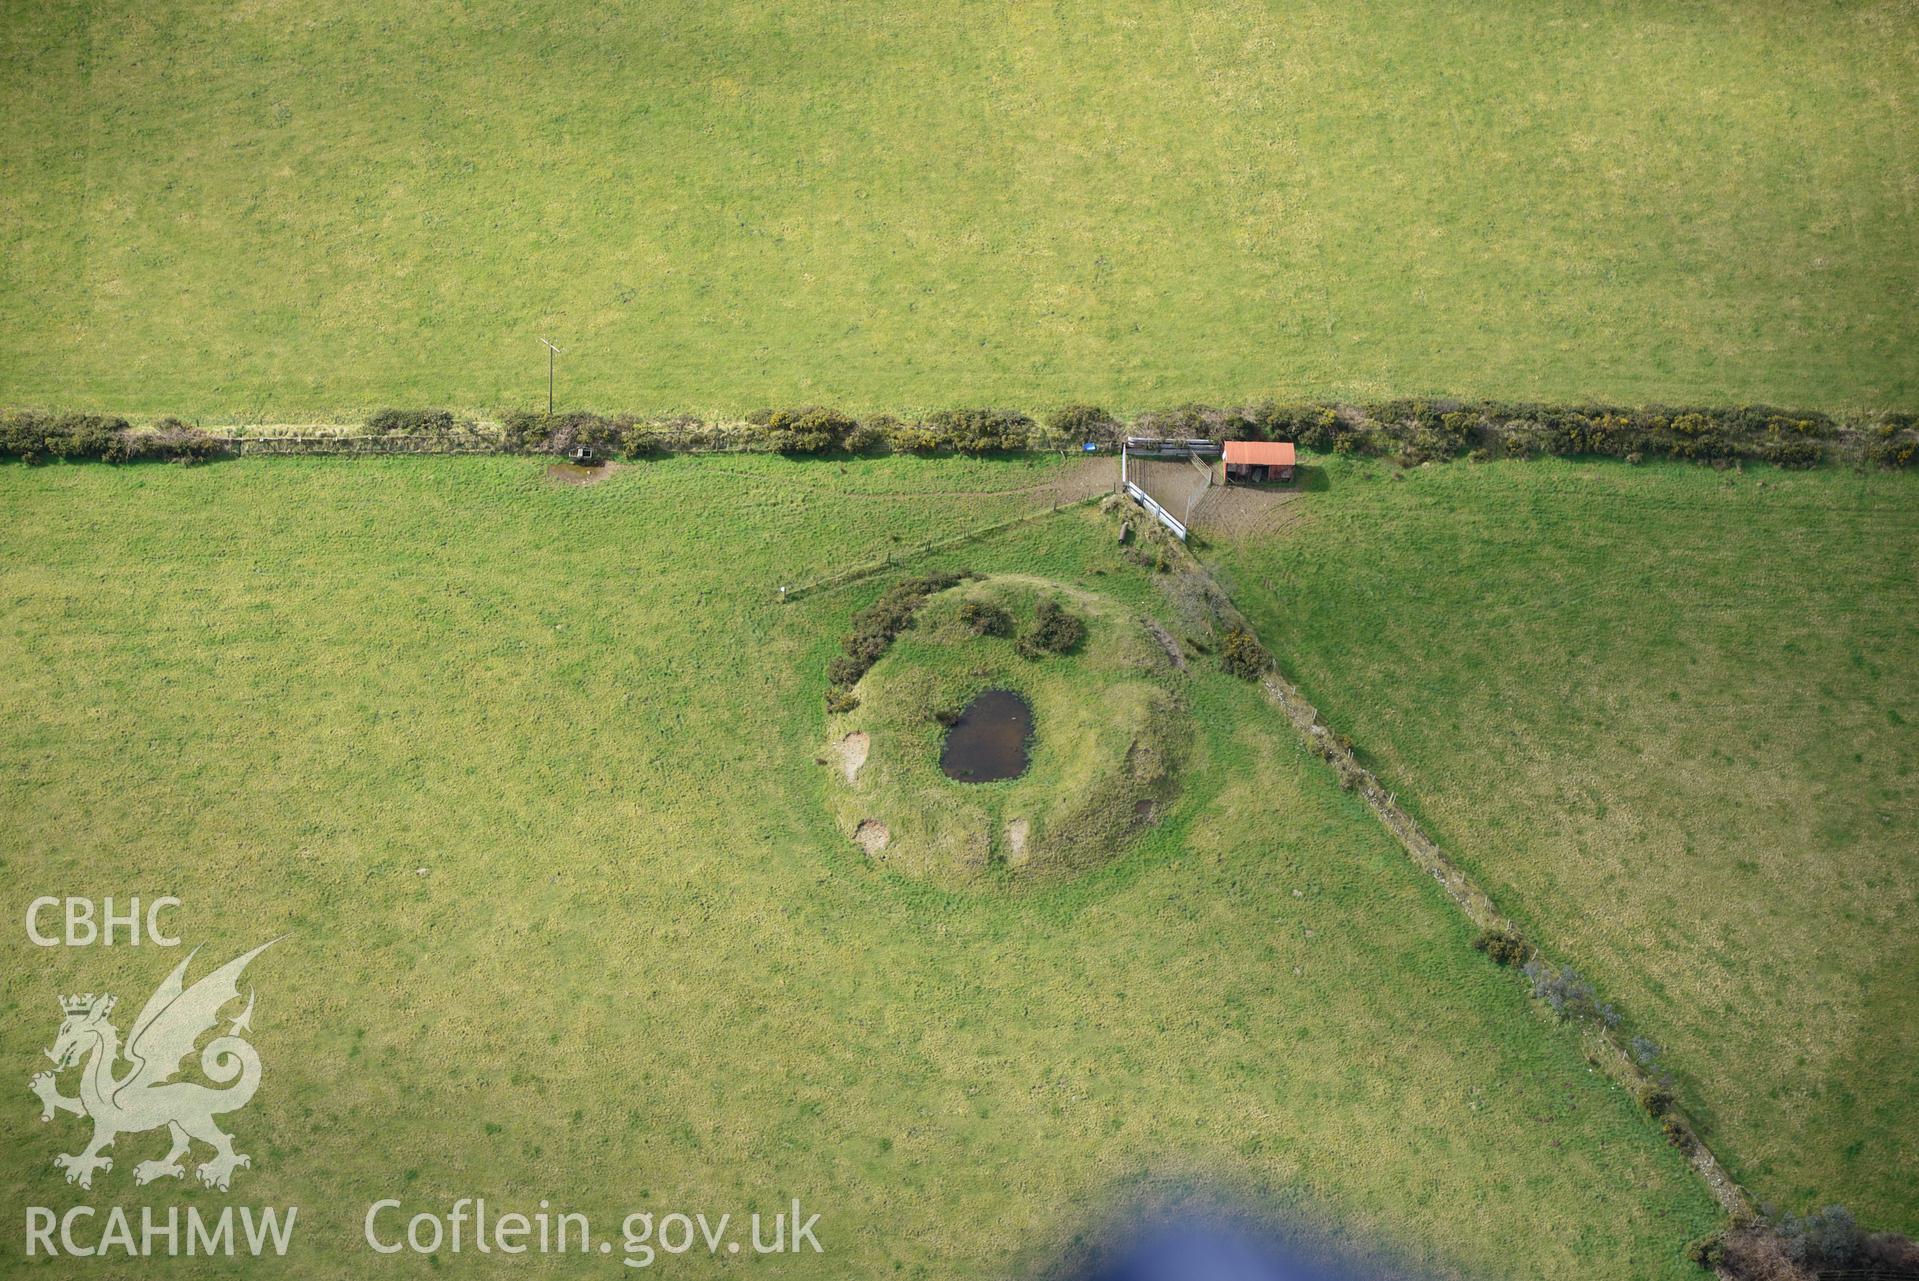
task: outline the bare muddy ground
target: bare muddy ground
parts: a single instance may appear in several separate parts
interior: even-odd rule
[[[1196,506],[1193,525],[1205,533],[1222,537],[1238,537],[1276,532],[1298,518],[1299,510],[1294,505],[1301,495],[1297,489],[1233,486],[1214,487]]]
[[[549,478],[561,484],[572,486],[588,486],[600,483],[615,473],[625,469],[625,464],[609,462],[593,466],[587,466],[571,463],[557,463],[547,466],[546,473]]]
[[[1232,538],[1282,529],[1293,516],[1287,509],[1299,495],[1297,488],[1210,484],[1187,460],[1135,459],[1129,463],[1129,477],[1172,514],[1203,534]]]

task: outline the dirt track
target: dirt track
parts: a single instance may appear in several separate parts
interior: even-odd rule
[[[1129,465],[1129,477],[1172,514],[1202,534],[1230,538],[1273,532],[1289,524],[1294,514],[1286,510],[1299,494],[1293,489],[1211,484],[1189,462],[1153,459],[1133,459]]]

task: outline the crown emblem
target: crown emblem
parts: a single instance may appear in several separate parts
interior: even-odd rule
[[[118,998],[103,994],[88,993],[84,995],[72,995],[60,997],[60,1002],[63,1012],[69,1015],[86,1013],[94,1009],[97,1002],[101,1016],[110,1014]]]

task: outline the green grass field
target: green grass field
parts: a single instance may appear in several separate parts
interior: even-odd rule
[[[410,401],[493,411],[544,397],[544,334],[563,346],[562,400],[603,410],[735,410],[806,400],[899,411],[985,401],[1038,410],[1070,397],[1124,409],[1272,394],[1772,401],[1831,408],[1911,407],[1919,395],[1919,215],[1919,35],[1902,0],[1829,3],[1513,0],[1447,7],[1311,3],[971,5],[875,3],[581,5],[549,3],[143,5],[17,0],[0,9],[0,116],[0,403],[298,421]]]
[[[379,1196],[440,1210],[460,1195],[591,1211],[766,1208],[796,1194],[821,1213],[826,1254],[782,1263],[795,1277],[1026,1275],[1108,1205],[1209,1188],[1289,1210],[1322,1231],[1475,1277],[1689,1277],[1681,1246],[1716,1222],[1716,1206],[1648,1120],[1469,943],[1468,931],[1358,805],[1237,682],[1211,671],[1183,678],[1195,714],[1194,763],[1174,812],[1119,861],[1090,875],[1021,892],[950,893],[869,867],[831,821],[821,766],[823,665],[877,580],[780,607],[775,585],[830,571],[877,542],[927,538],[1001,514],[1010,502],[970,494],[1027,485],[1047,464],[893,460],[808,464],[759,459],[646,464],[587,489],[556,486],[529,460],[274,461],[208,467],[0,467],[9,536],[0,557],[0,797],[7,901],[44,893],[179,894],[175,926],[217,960],[285,931],[251,972],[266,1085],[231,1125],[255,1160],[230,1197],[129,1179],[153,1138],[126,1140],[90,1199],[137,1205],[299,1204],[300,1244],[283,1264],[207,1265],[195,1275],[417,1276],[419,1260],[377,1258],[357,1243],[360,1215]],[[178,957],[151,949],[35,950],[12,930],[0,974],[0,1022],[20,1084],[59,1020],[52,992],[111,989],[133,1006]],[[1119,559],[1109,523],[1081,508],[994,537],[943,563],[1047,576],[1143,612],[1163,609],[1149,576]],[[0,1116],[0,1200],[61,1208],[83,1198],[49,1163],[82,1134],[73,1117],[43,1128],[24,1088]],[[500,1264],[470,1253],[438,1259],[447,1275],[491,1275]],[[6,1234],[0,1261],[13,1272],[22,1243]]]
[[[1919,683],[1909,658],[1919,647],[1919,479],[1903,475],[1540,463],[1398,469],[1333,460],[1283,536],[1216,546],[1215,558],[1289,671],[1456,856],[1547,946],[1577,963],[1657,1041],[1720,1153],[1761,1199],[1793,1212],[1837,1201],[1884,1227],[1919,1230],[1919,870],[1913,837],[1919,821]]]
[[[251,459],[200,468],[0,465],[0,882],[12,911],[39,894],[181,896],[176,925],[214,961],[285,932],[253,973],[267,1086],[233,1126],[256,1159],[231,1196],[131,1180],[158,1138],[126,1139],[90,1194],[52,1168],[82,1124],[39,1125],[25,1083],[59,1024],[53,992],[111,988],[129,1018],[178,957],[157,949],[44,950],[5,934],[0,1033],[22,1087],[0,1114],[0,1201],[16,1206],[299,1204],[300,1249],[268,1276],[414,1276],[425,1264],[364,1249],[359,1216],[380,1196],[441,1212],[462,1195],[587,1211],[603,1237],[627,1210],[750,1213],[799,1197],[821,1213],[826,1254],[782,1264],[794,1277],[1034,1276],[1111,1209],[1220,1196],[1287,1214],[1302,1234],[1459,1278],[1690,1278],[1682,1247],[1723,1219],[1687,1163],[1511,976],[1472,951],[1469,928],[1279,715],[1195,648],[1179,672],[1140,620],[1182,625],[1162,579],[1125,558],[1110,516],[1047,508],[1098,460],[737,456],[634,462],[591,485],[560,485],[532,458]],[[6,0],[0,19],[0,404],[241,423],[346,423],[381,405],[443,406],[476,416],[545,404],[545,336],[560,344],[559,406],[657,415],[819,403],[856,413],[1093,402],[1115,412],[1270,398],[1765,403],[1840,411],[1919,408],[1919,27],[1911,0],[1493,0],[1445,7],[1300,0],[1045,5],[437,0],[407,5]],[[1870,1227],[1919,1232],[1919,577],[1919,476],[1542,462],[1412,468],[1320,458],[1299,495],[1199,547],[1289,674],[1501,907],[1626,1011],[1731,1173],[1780,1212],[1844,1202]],[[870,675],[865,708],[827,716],[825,665],[889,575],[778,597],[877,559],[994,574],[1023,620],[1030,586],[1097,596],[1089,644],[1036,675],[1008,642],[909,633]],[[927,716],[990,681],[1021,681],[1043,714],[1032,774],[946,806]],[[897,810],[898,866],[873,866],[847,834],[879,799]],[[820,762],[850,727],[890,736],[860,787]],[[479,1277],[499,1261],[442,1252],[431,1267]],[[0,1272],[34,1272],[0,1232]]]

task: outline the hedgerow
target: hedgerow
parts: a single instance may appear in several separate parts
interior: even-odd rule
[[[1787,411],[1764,406],[1697,407],[1693,408],[1541,405],[1529,403],[1395,400],[1364,405],[1281,405],[1270,401],[1237,410],[1195,405],[1140,415],[1132,425],[1133,434],[1175,437],[1288,440],[1314,452],[1394,457],[1409,465],[1463,457],[1612,457],[1634,462],[1660,457],[1718,464],[1744,459],[1801,468],[1842,460],[1903,469],[1919,459],[1919,421],[1910,413],[1889,413],[1843,421],[1818,411]]]
[[[1725,466],[1746,460],[1799,469],[1837,462],[1902,470],[1919,464],[1919,417],[1902,411],[1841,419],[1825,413],[1756,406],[1666,407],[1571,406],[1489,401],[1399,400],[1360,405],[1258,403],[1233,409],[1194,404],[1139,414],[1128,424],[1092,405],[1070,404],[1050,414],[1044,426],[1014,409],[979,408],[941,411],[910,421],[883,414],[860,419],[822,406],[762,410],[743,420],[716,421],[687,416],[663,419],[573,411],[552,415],[513,410],[501,418],[500,448],[506,452],[565,454],[582,445],[610,456],[636,458],[670,453],[756,451],[798,455],[900,453],[982,455],[1059,447],[1089,440],[1109,447],[1125,434],[1186,438],[1284,440],[1312,452],[1393,458],[1408,466],[1463,458],[1602,457],[1634,463],[1661,458]],[[94,458],[117,462],[150,455],[165,442],[175,456],[202,457],[218,451],[217,439],[187,428],[131,430],[124,419],[85,414],[15,411],[0,418],[0,455],[25,459]],[[464,422],[445,409],[383,409],[369,416],[361,431],[371,435],[448,435]]]
[[[1769,1220],[1740,1214],[1729,1227],[1688,1244],[1685,1256],[1699,1267],[1731,1281],[1812,1281],[1835,1275],[1894,1278],[1919,1275],[1919,1246],[1900,1233],[1868,1233],[1843,1206],[1831,1206],[1803,1216],[1788,1214]]]
[[[509,451],[566,455],[580,447],[589,447],[602,454],[635,456],[646,452],[633,434],[638,421],[630,417],[610,418],[584,411],[573,411],[546,417],[529,411],[513,411],[503,419],[503,439]]]
[[[1033,420],[1024,414],[1009,410],[970,409],[938,412],[925,419],[924,427],[934,436],[938,448],[971,454],[1017,451],[1028,448],[1032,444]]]
[[[1506,930],[1487,929],[1480,932],[1473,941],[1473,947],[1489,956],[1496,963],[1503,966],[1521,966],[1532,957],[1532,948],[1520,935]]]
[[[1054,439],[1051,443],[1061,444],[1090,441],[1097,443],[1113,443],[1121,430],[1121,423],[1104,409],[1086,404],[1069,404],[1058,409],[1048,416],[1047,427]]]
[[[858,426],[856,420],[829,409],[814,407],[797,410],[769,410],[748,420],[765,431],[769,447],[777,452],[793,454],[813,454],[843,449]]]
[[[1594,1020],[1608,1027],[1617,1027],[1621,1017],[1611,1005],[1598,999],[1592,986],[1572,967],[1556,967],[1534,954],[1522,967],[1522,973],[1532,982],[1532,996],[1545,1002],[1563,1020]]]
[[[166,418],[146,430],[132,428],[124,418],[84,414],[52,414],[35,411],[16,411],[0,414],[0,457],[14,457],[34,465],[52,460],[94,460],[117,463],[151,460],[194,463],[214,457],[225,449],[222,441],[176,419]]]
[[[375,412],[365,420],[364,431],[371,435],[419,435],[442,434],[452,431],[455,425],[455,417],[450,411],[442,409],[402,409],[386,408]]]

